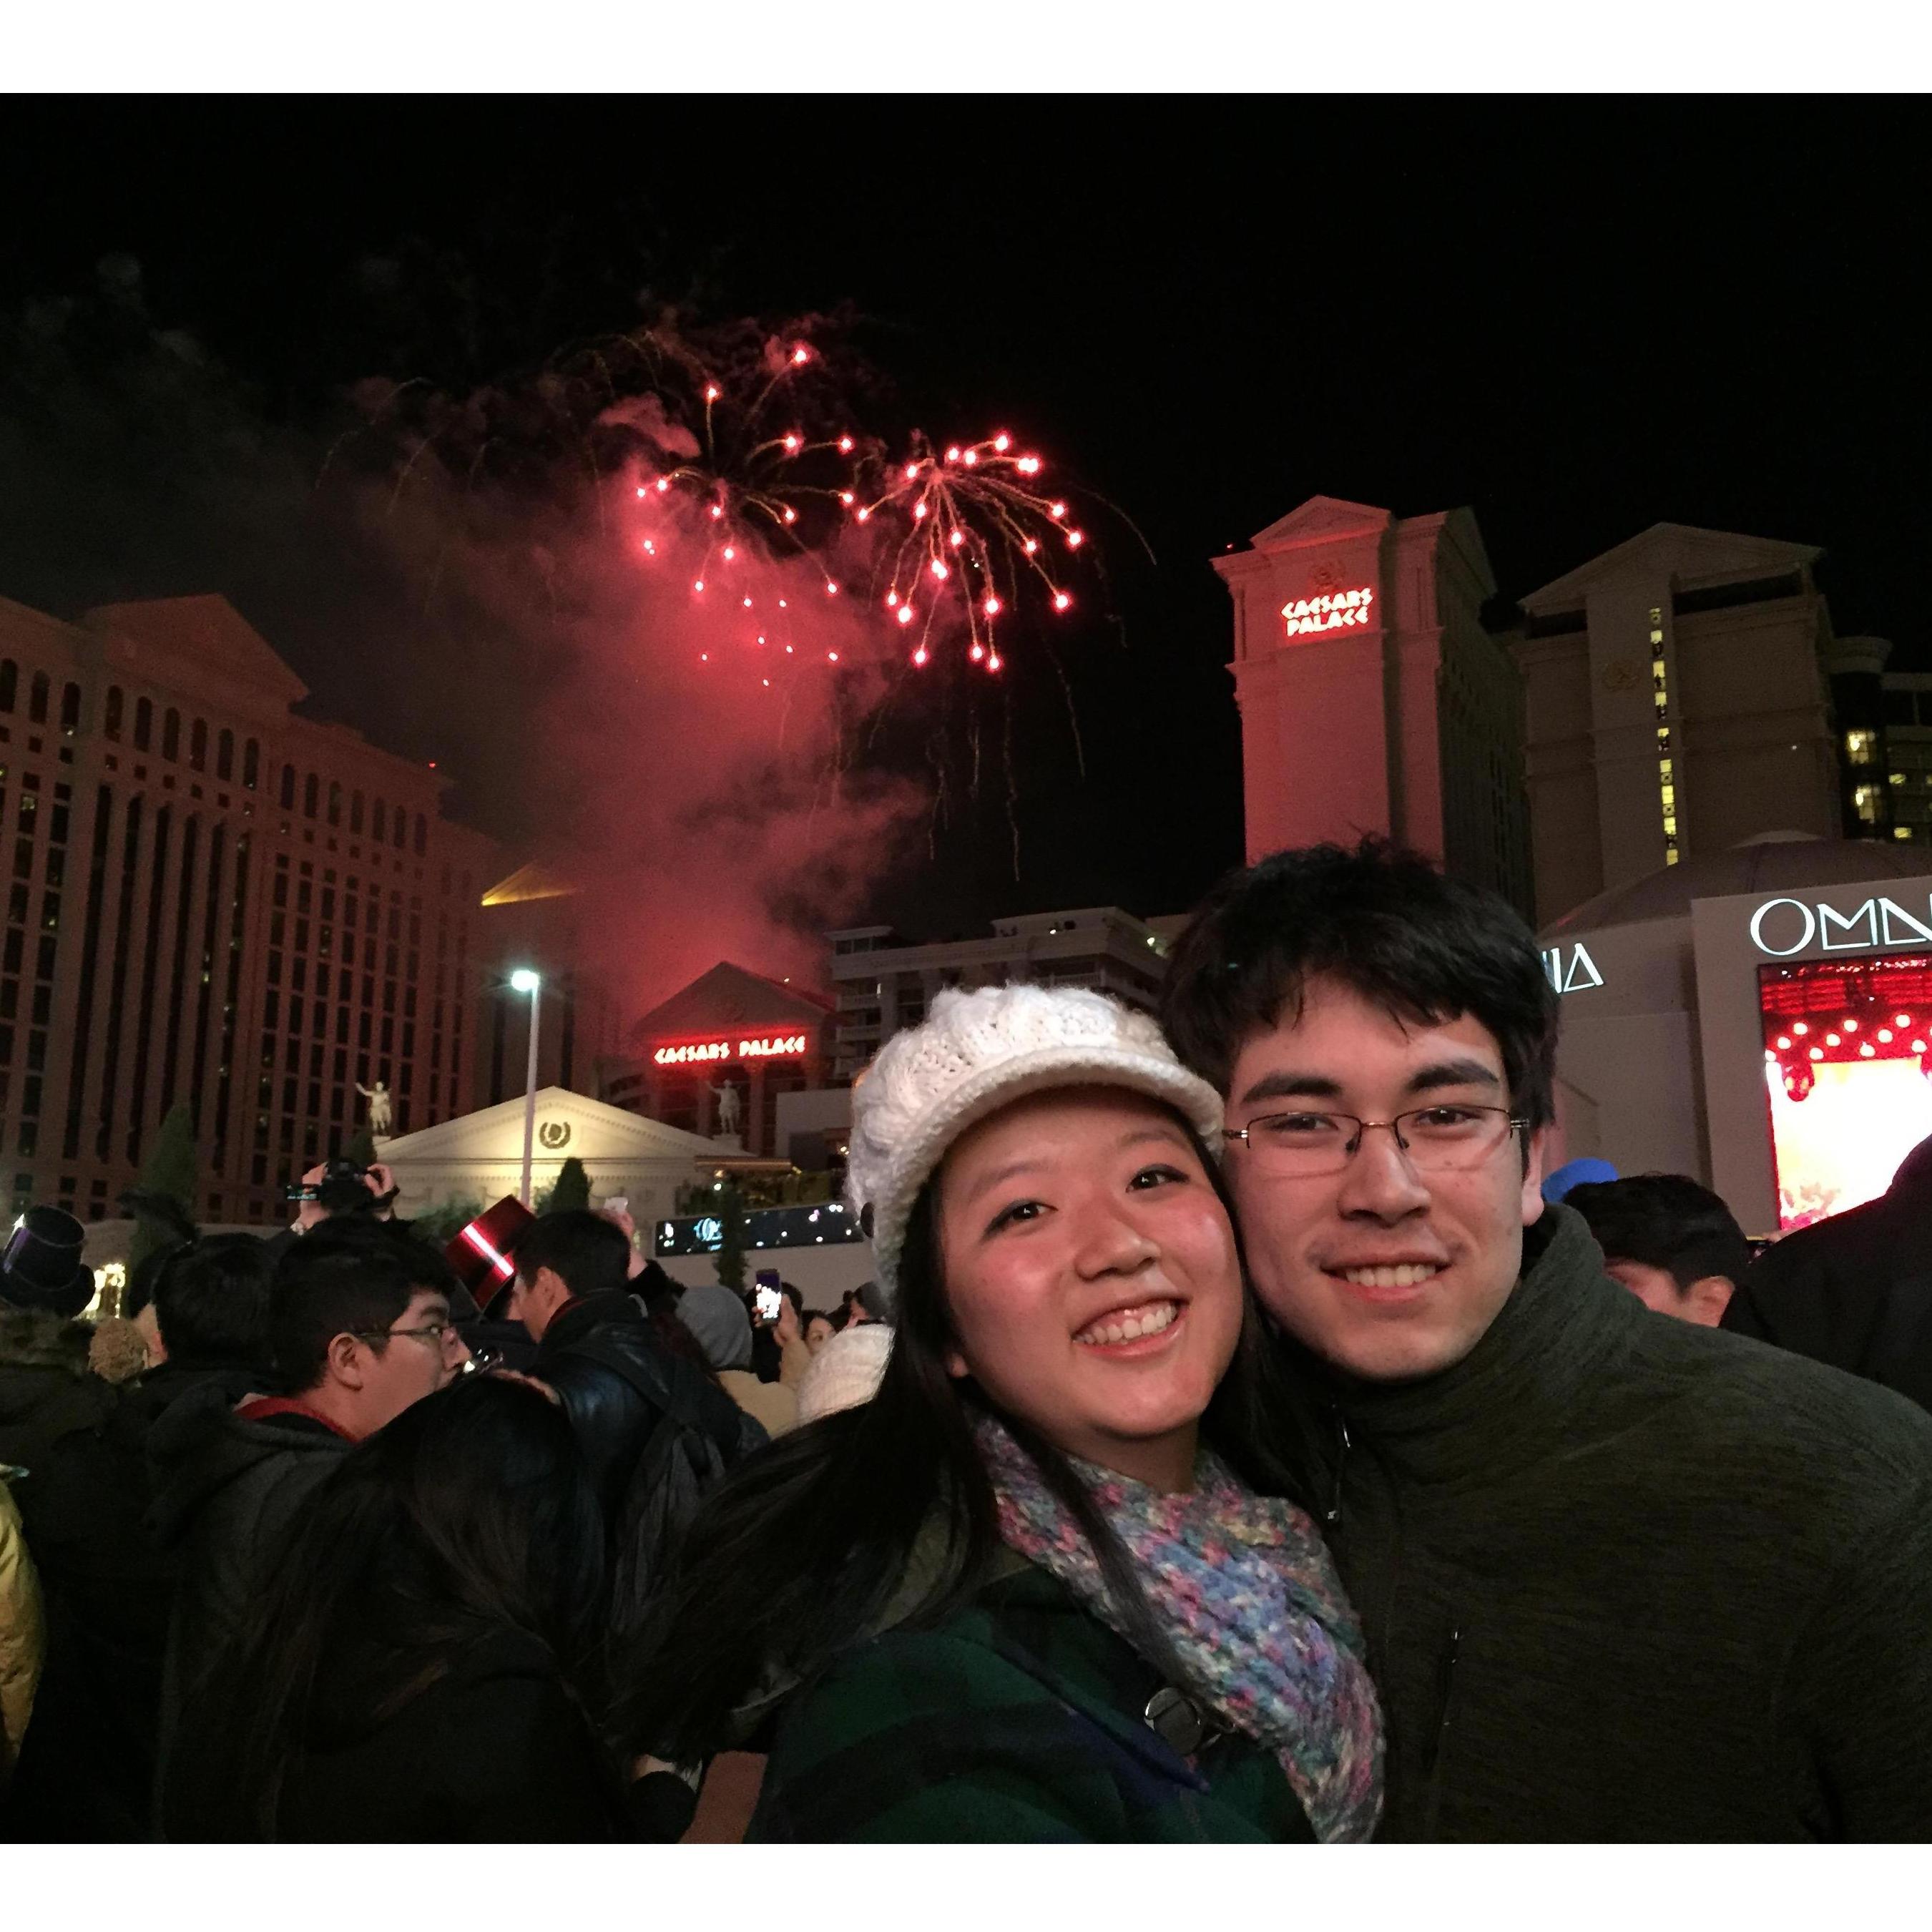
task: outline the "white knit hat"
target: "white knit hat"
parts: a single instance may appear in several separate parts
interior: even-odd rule
[[[816,1354],[796,1387],[799,1425],[802,1426],[827,1414],[861,1406],[873,1399],[883,1376],[893,1342],[893,1329],[885,1323],[868,1322],[844,1329],[831,1337]]]
[[[1172,1104],[1190,1121],[1210,1150],[1218,1151],[1225,1112],[1210,1085],[1182,1066],[1151,1018],[1091,990],[1016,985],[939,993],[924,1024],[892,1036],[854,1090],[847,1179],[847,1196],[872,1238],[878,1280],[888,1294],[896,1294],[898,1261],[912,1204],[952,1143],[966,1127],[1023,1094],[1083,1084],[1124,1087]]]

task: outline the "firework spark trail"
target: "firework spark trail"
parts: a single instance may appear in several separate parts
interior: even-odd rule
[[[638,509],[638,550],[648,561],[688,571],[692,596],[716,598],[734,590],[749,617],[747,642],[767,645],[774,621],[741,568],[760,554],[814,557],[823,563],[825,596],[845,595],[848,576],[865,574],[899,631],[912,632],[910,662],[923,668],[945,639],[963,632],[968,661],[996,674],[1004,666],[997,620],[1019,606],[1023,588],[1038,587],[1043,609],[1064,616],[1074,598],[1056,572],[1087,542],[1066,501],[1041,485],[1042,458],[1018,449],[1006,431],[939,449],[916,432],[907,458],[890,460],[878,440],[835,419],[843,412],[822,391],[820,358],[802,339],[768,338],[757,378],[717,372],[674,337],[648,331],[635,344],[651,380],[646,396],[613,401],[601,419],[641,431],[654,458],[629,486]]]

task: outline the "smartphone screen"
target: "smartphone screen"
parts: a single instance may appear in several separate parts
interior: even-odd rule
[[[768,1323],[776,1321],[782,1303],[782,1277],[776,1270],[758,1270],[755,1276],[755,1309],[759,1321]]]

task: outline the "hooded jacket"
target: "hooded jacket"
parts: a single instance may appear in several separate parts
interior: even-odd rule
[[[1721,1326],[1880,1382],[1932,1411],[1932,1141],[1906,1156],[1886,1192],[1875,1201],[1795,1231],[1770,1246],[1747,1272],[1727,1307]]]
[[[71,1431],[52,1444],[20,1496],[46,1600],[49,1640],[39,1702],[45,1721],[33,1732],[18,1769],[14,1800],[24,1834],[43,1841],[149,1837],[160,1696],[166,1642],[182,1552],[178,1544],[164,1547],[146,1520],[152,1499],[147,1443],[156,1422],[178,1400],[214,1382],[233,1400],[248,1392],[250,1371],[173,1358],[123,1389],[112,1409],[94,1428]]]
[[[112,1402],[112,1390],[90,1373],[88,1358],[92,1332],[86,1324],[40,1310],[22,1309],[0,1300],[0,1462],[32,1468],[53,1441],[71,1430],[91,1427],[100,1419]]]
[[[1490,1328],[1463,1361],[1418,1382],[1370,1384],[1342,1377],[1291,1345],[1286,1356],[1312,1422],[1312,1475],[1342,1577],[1363,1622],[1388,1732],[1384,1838],[1500,1840],[1919,1840],[1932,1832],[1932,1420],[1898,1396],[1760,1343],[1654,1315],[1602,1274],[1602,1256],[1576,1212],[1552,1205],[1526,1234],[1524,1274]]]
[[[155,1496],[148,1521],[160,1548],[180,1552],[181,1570],[170,1628],[160,1694],[159,1749],[164,1766],[183,1700],[212,1666],[224,1644],[239,1634],[284,1539],[310,1493],[337,1467],[352,1445],[346,1438],[303,1418],[284,1414],[249,1420],[237,1414],[231,1387],[219,1379],[184,1394],[155,1420],[147,1441]]]

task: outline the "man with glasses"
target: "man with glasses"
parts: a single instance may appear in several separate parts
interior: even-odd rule
[[[1255,1288],[1279,1331],[1282,1436],[1300,1460],[1364,1628],[1388,1729],[1384,1837],[1496,1840],[1926,1838],[1932,1826],[1932,1420],[1898,1397],[1798,1358],[1654,1315],[1610,1279],[1582,1218],[1539,1192],[1552,1124],[1557,1004],[1532,934],[1494,896],[1442,878],[1424,860],[1373,842],[1279,854],[1213,892],[1172,957],[1162,1016],[1180,1057],[1221,1088],[1228,1103],[1227,1171]]]
[[[157,1494],[151,1521],[164,1545],[182,1550],[183,1570],[170,1633],[162,1692],[161,1746],[164,1759],[182,1702],[218,1664],[224,1646],[240,1634],[286,1533],[310,1493],[351,1448],[416,1401],[446,1386],[465,1366],[468,1353],[451,1319],[454,1278],[441,1254],[389,1223],[358,1216],[325,1221],[282,1256],[272,1286],[268,1336],[279,1390],[233,1402],[232,1391],[218,1384],[183,1396],[157,1420],[148,1438]]]

